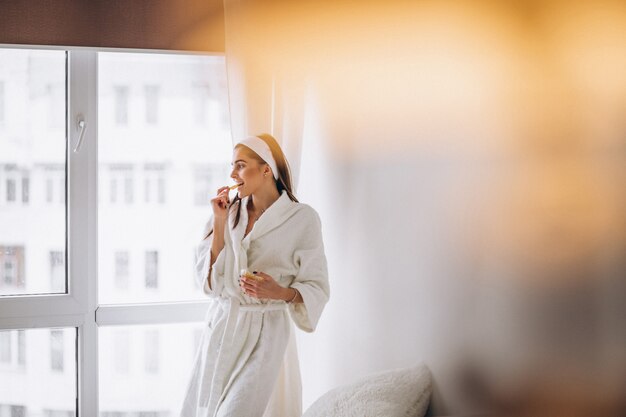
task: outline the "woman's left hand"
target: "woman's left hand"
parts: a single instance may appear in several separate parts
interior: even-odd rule
[[[244,276],[240,276],[240,285],[245,293],[246,295],[261,299],[279,299],[284,300],[288,295],[285,293],[289,290],[281,286],[269,275],[262,272],[253,273],[260,279],[248,278]]]

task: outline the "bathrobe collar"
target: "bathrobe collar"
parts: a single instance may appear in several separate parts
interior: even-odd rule
[[[244,238],[245,231],[248,223],[248,218],[247,205],[249,200],[249,196],[243,198],[240,203],[241,211],[240,219],[237,227],[233,229],[234,215],[231,216],[231,224],[230,231],[232,239],[235,244],[240,243],[244,244],[244,250],[248,248],[250,240],[257,239],[273,230],[282,224],[299,210],[299,205],[291,200],[286,191],[283,191],[280,197],[271,205],[267,209],[259,218],[248,235]]]

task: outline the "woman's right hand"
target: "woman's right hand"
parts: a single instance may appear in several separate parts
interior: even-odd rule
[[[211,204],[214,216],[214,219],[218,220],[223,221],[227,219],[230,200],[229,199],[229,187],[225,186],[226,187],[220,187],[217,191],[217,195],[211,200]]]

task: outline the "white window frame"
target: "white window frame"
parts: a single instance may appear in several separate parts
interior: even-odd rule
[[[97,297],[98,279],[97,263],[98,169],[97,141],[98,123],[97,116],[98,50],[92,48],[35,46],[31,45],[0,45],[0,48],[51,49],[68,51],[67,82],[68,94],[67,129],[69,140],[67,151],[67,185],[69,191],[66,196],[67,224],[67,270],[68,294],[51,294],[16,296],[0,296],[0,330],[71,327],[77,329],[77,362],[76,366],[78,382],[77,416],[98,416],[98,328],[103,326],[161,324],[203,322],[209,301],[133,304],[99,305]],[[76,121],[85,119],[86,127],[81,148],[77,153],[71,151],[78,141],[79,131]],[[105,51],[140,53],[144,51],[107,49]],[[173,53],[169,51],[148,51],[152,53]]]

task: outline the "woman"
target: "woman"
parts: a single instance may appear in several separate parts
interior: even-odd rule
[[[180,417],[255,417],[289,417],[301,415],[301,392],[300,377],[290,317],[300,329],[309,332],[314,330],[329,296],[328,278],[319,217],[314,209],[297,201],[293,194],[288,163],[276,140],[270,135],[264,134],[240,141],[234,148],[231,178],[238,184],[237,196],[230,202],[227,187],[222,187],[211,201],[213,216],[207,225],[208,232],[198,249],[196,271],[204,292],[213,299],[208,311],[201,346],[196,356]],[[251,278],[241,275],[242,270],[252,271]]]

